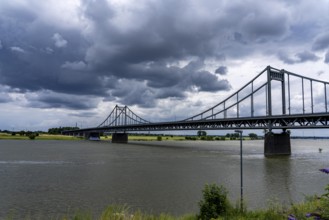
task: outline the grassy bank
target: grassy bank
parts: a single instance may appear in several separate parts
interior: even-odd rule
[[[311,213],[319,213],[320,210],[329,212],[329,203],[324,203],[319,199],[314,197],[305,202],[293,205],[289,207],[284,207],[281,205],[276,203],[271,205],[266,209],[251,211],[244,210],[242,213],[239,208],[235,208],[223,215],[215,219],[219,220],[285,220],[290,219],[295,220],[309,220],[315,218],[307,216]],[[195,214],[189,214],[181,216],[174,216],[167,214],[154,215],[150,215],[143,213],[139,211],[135,212],[130,212],[128,208],[124,207],[117,207],[113,206],[108,208],[99,216],[92,216],[92,214],[84,213],[86,214],[81,213],[77,214],[72,217],[63,216],[63,220],[67,220],[71,219],[78,220],[90,220],[94,219],[105,220],[199,220],[200,218]],[[324,217],[320,219],[324,220],[329,218]]]
[[[329,205],[329,203],[325,204],[321,203],[320,200],[314,197],[302,203],[293,205],[289,207],[284,207],[279,204],[275,203],[271,205],[266,209],[251,211],[246,210],[245,209],[243,213],[239,208],[234,208],[224,215],[222,215],[213,219],[220,220],[291,220],[313,220],[313,217],[307,217],[307,214],[316,212],[320,210],[328,210],[329,206],[324,208],[324,205]],[[162,213],[164,214],[155,215],[143,213],[140,211],[132,212],[128,207],[124,206],[110,206],[104,210],[102,214],[98,215],[94,215],[93,213],[83,211],[79,211],[72,215],[67,215],[59,217],[53,218],[50,219],[67,220],[201,220],[211,220],[199,218],[197,214],[188,214],[180,216],[175,216],[168,214]],[[15,216],[11,216],[5,219],[12,220],[16,219]],[[28,217],[25,219],[34,219],[29,217]],[[320,218],[324,220],[329,218]]]
[[[81,140],[81,138],[73,137],[72,136],[58,135],[40,134],[34,139],[36,140]],[[6,133],[0,133],[0,140],[27,140],[31,139],[29,137],[24,135],[25,136],[18,135],[20,134],[13,135]]]
[[[140,211],[132,211],[126,206],[110,206],[104,210],[101,214],[96,215],[88,211],[78,211],[74,214],[70,214],[53,217],[39,214],[37,219],[79,220],[208,220],[212,219],[217,220],[329,220],[329,185],[327,186],[325,195],[319,196],[306,197],[304,202],[288,206],[284,206],[277,202],[271,202],[266,209],[252,210],[251,211],[247,210],[246,205],[241,209],[240,204],[236,202],[236,207],[233,206],[227,198],[227,193],[228,193],[224,187],[213,184],[207,184],[203,191],[203,197],[199,203],[199,213],[195,214],[188,214],[180,216],[175,216],[168,214],[162,214],[156,215],[144,213]],[[21,219],[15,217],[15,213],[5,218],[9,220]],[[35,219],[34,217],[28,216],[24,219]]]
[[[167,136],[145,135],[129,135],[128,138],[129,141],[159,141],[159,137],[161,137],[161,141],[179,141],[190,140],[192,139],[186,139],[186,137],[184,136],[169,135]],[[38,134],[40,135],[35,137],[35,140],[81,140],[82,138],[81,137],[77,137],[62,135],[42,134]],[[1,139],[12,140],[28,140],[29,138],[28,136],[24,135],[22,136],[17,133],[14,136],[10,133],[0,133],[0,141]],[[107,136],[101,136],[101,140],[107,141],[111,141],[111,135]],[[214,138],[209,141],[218,141],[230,140],[229,138],[223,139],[225,140],[221,139],[217,138],[217,139]],[[196,138],[192,140],[199,140],[208,141],[210,140],[194,137]],[[247,138],[243,139],[246,140],[250,140]]]

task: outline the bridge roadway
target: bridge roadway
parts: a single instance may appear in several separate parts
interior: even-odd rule
[[[283,115],[255,117],[226,118],[201,120],[179,121],[148,123],[124,125],[85,128],[77,130],[67,131],[63,134],[71,134],[85,132],[96,132],[113,131],[117,132],[132,131],[154,131],[177,130],[224,130],[247,129],[270,129],[268,130],[277,129],[312,129],[329,128],[329,112],[325,113],[301,114],[287,115]]]

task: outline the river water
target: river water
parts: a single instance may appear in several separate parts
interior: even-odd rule
[[[230,201],[234,204],[240,199],[240,141],[191,141],[131,142],[127,144],[115,144],[103,141],[99,142],[81,141],[0,140],[0,218],[11,215],[26,217],[45,216],[54,218],[74,213],[78,210],[89,211],[96,215],[100,213],[110,204],[126,204],[133,210],[139,209],[144,212],[156,214],[163,212],[175,215],[198,212],[198,202],[202,195],[201,191],[206,183],[215,183],[223,185],[228,189]],[[286,205],[303,200],[305,195],[322,194],[326,185],[329,181],[329,176],[319,171],[320,168],[329,167],[329,140],[292,140],[292,153],[290,157],[267,158],[263,157],[263,140],[258,141],[243,141],[244,196],[248,209],[264,208],[272,201],[278,201]],[[323,149],[321,154],[319,148]]]

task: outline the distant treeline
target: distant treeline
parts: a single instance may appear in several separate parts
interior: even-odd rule
[[[46,132],[41,131],[23,131],[25,130],[17,131],[1,130],[0,129],[0,133],[12,134],[10,135],[14,136],[16,135],[25,136],[29,136],[33,135],[35,136],[39,136],[40,132],[41,134]]]
[[[71,130],[76,130],[80,128],[78,127],[59,127],[57,128],[49,128],[48,130],[48,134],[61,134],[63,130],[64,131]]]

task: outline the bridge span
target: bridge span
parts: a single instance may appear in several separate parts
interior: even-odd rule
[[[83,134],[87,136],[96,134],[100,132],[113,132],[112,142],[128,142],[127,131],[155,131],[178,130],[232,130],[259,129],[266,130],[264,148],[264,154],[267,156],[276,155],[291,155],[290,136],[288,129],[312,129],[329,128],[328,99],[327,101],[329,83],[321,80],[314,79],[268,66],[249,82],[230,96],[214,106],[198,114],[180,121],[158,122],[151,122],[142,118],[134,113],[130,108],[126,106],[122,107],[117,105],[103,122],[95,127],[69,131],[65,131],[64,134],[74,135],[75,134]],[[280,129],[281,133],[274,133],[273,129]]]

